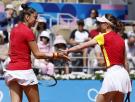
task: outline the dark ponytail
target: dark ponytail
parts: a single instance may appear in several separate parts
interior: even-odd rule
[[[21,6],[23,9],[20,13],[19,17],[20,15],[20,21],[22,21],[23,23],[25,16],[25,15],[29,15],[29,16],[34,13],[36,13],[36,10],[35,9],[30,7],[26,4],[22,4]]]
[[[20,6],[24,9],[22,10],[27,10],[29,8],[27,4],[23,4]]]
[[[119,32],[123,29],[124,25],[121,21],[117,20],[117,18],[111,14],[105,14],[105,17],[113,24],[112,27],[114,31]]]
[[[118,32],[122,32],[120,31],[124,30],[124,23],[120,22],[122,21],[117,21],[115,31]]]

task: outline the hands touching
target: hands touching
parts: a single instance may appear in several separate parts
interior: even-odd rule
[[[70,61],[70,59],[68,57],[68,51],[66,50],[59,50],[58,52],[54,52],[53,55],[53,59],[60,59],[61,58],[65,60]]]

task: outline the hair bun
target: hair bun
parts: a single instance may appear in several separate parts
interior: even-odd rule
[[[27,4],[22,4],[21,6],[24,10],[29,8]]]

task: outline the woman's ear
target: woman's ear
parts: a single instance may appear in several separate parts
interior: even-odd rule
[[[106,23],[108,29],[109,27],[110,29],[110,24]]]
[[[30,17],[28,16],[30,15],[25,15],[25,20],[28,21]]]

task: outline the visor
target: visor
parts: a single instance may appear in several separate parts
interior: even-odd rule
[[[100,22],[105,22],[111,24],[109,25],[113,25],[113,23],[108,20],[105,16],[101,16],[103,17],[96,17],[97,21]]]

